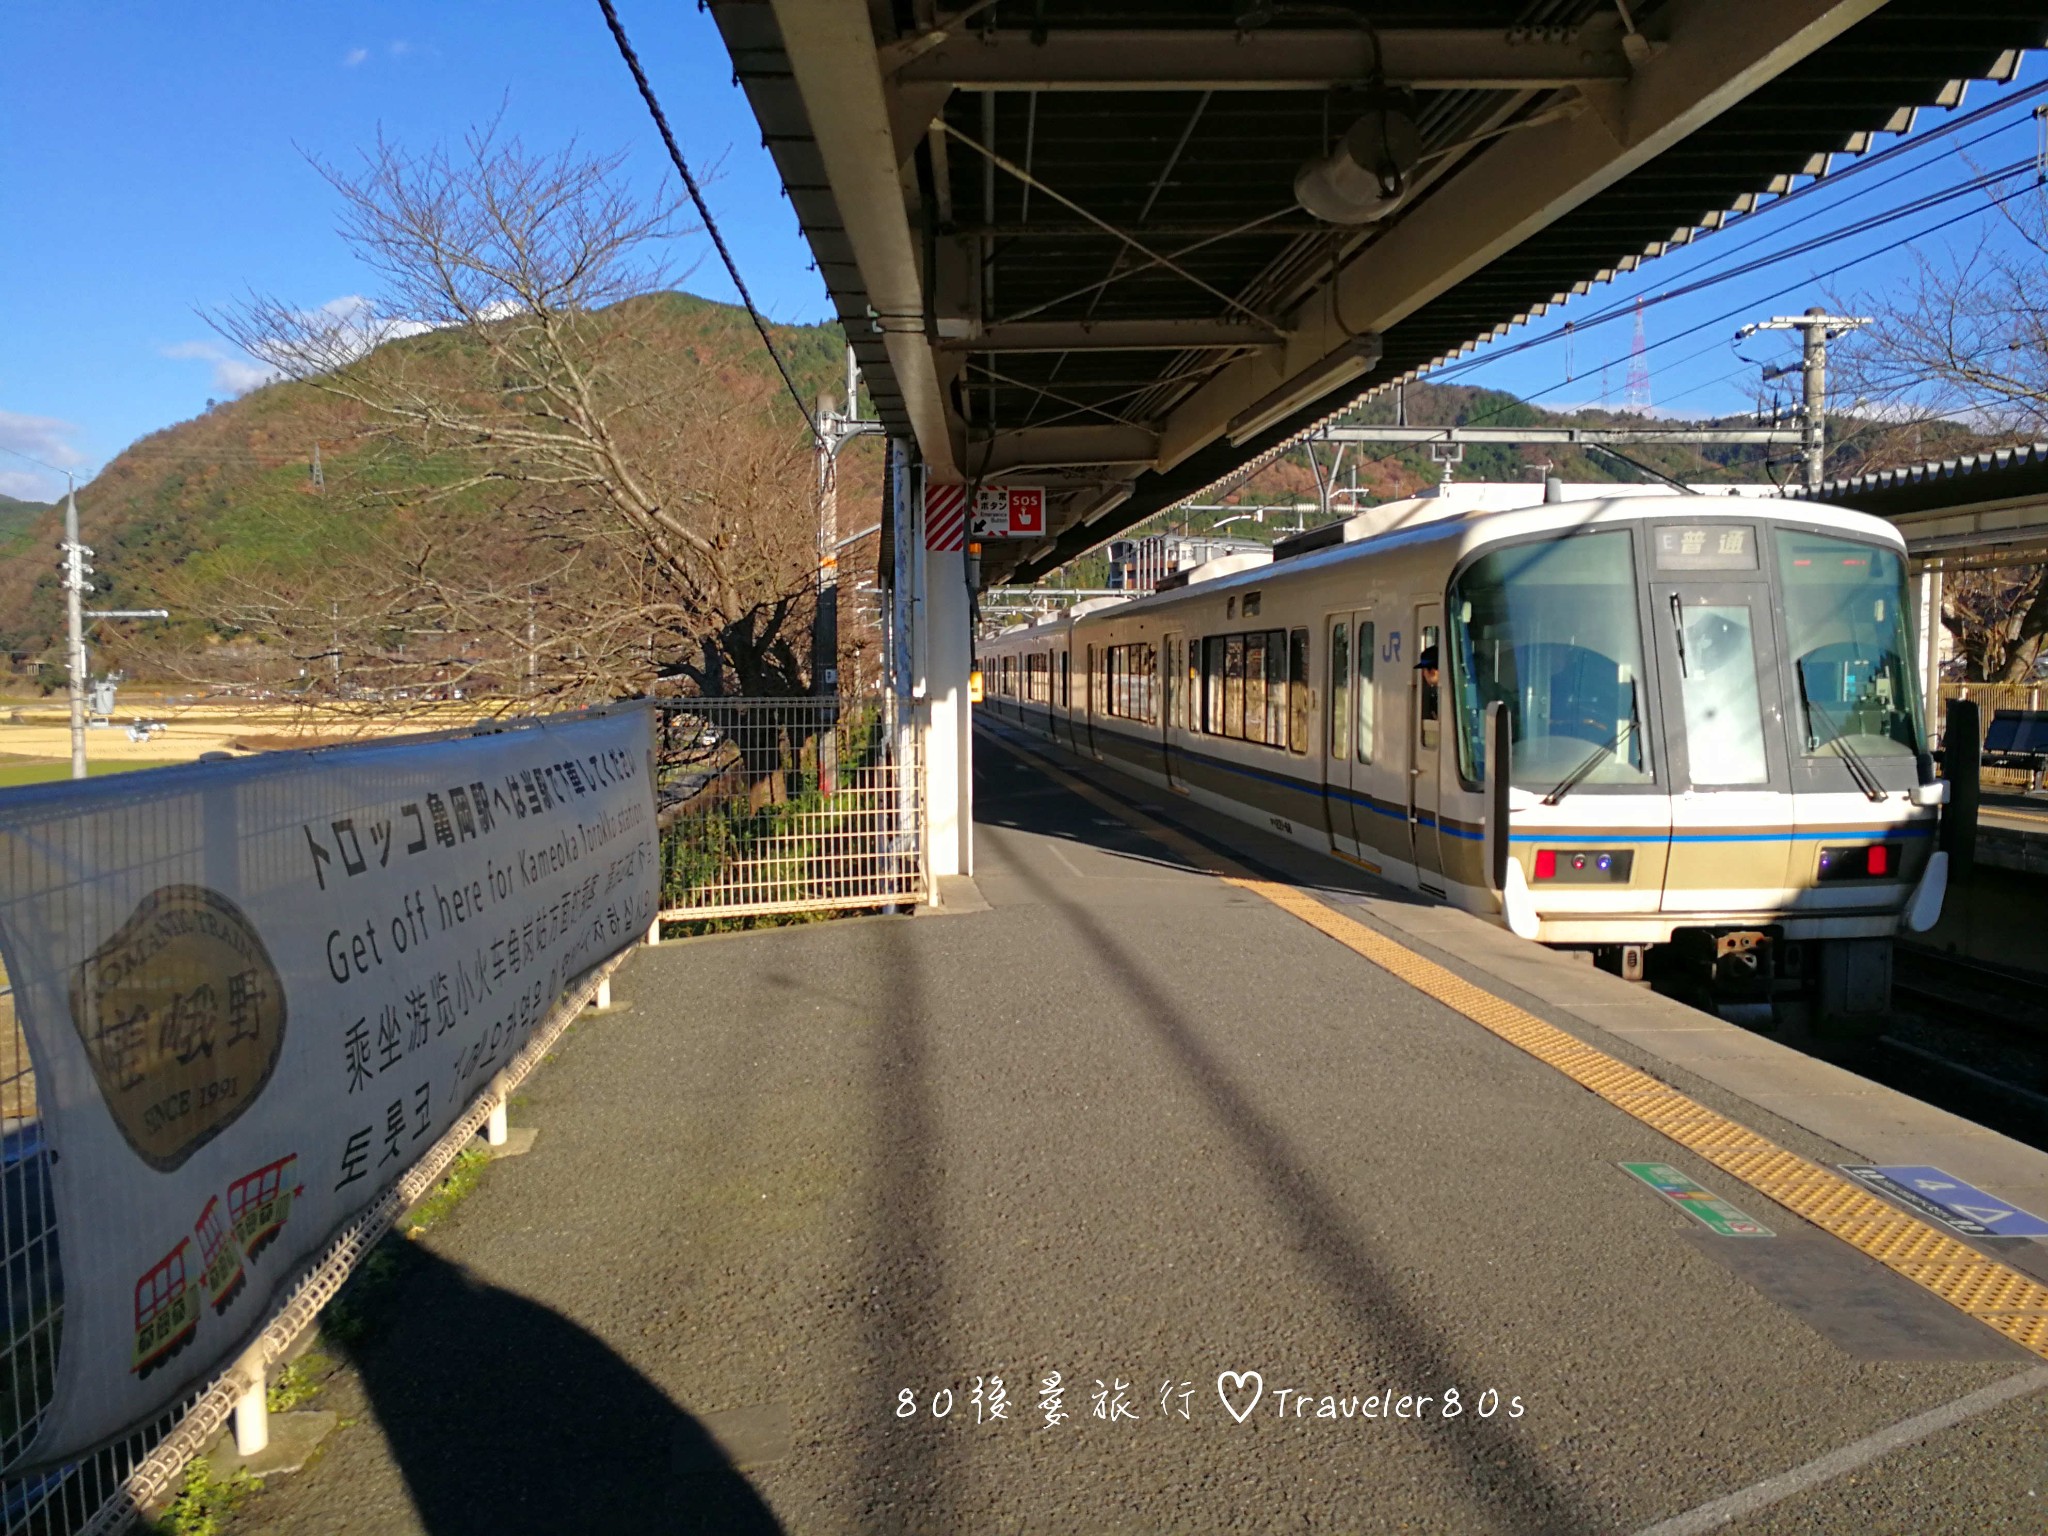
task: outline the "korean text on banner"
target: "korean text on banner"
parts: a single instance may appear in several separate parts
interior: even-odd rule
[[[32,1093],[7,1103],[6,1174],[33,1230],[9,1234],[9,1260],[40,1305],[10,1306],[0,1362],[0,1456],[18,1466],[65,1458],[148,1419],[231,1360],[266,1321],[283,1282],[451,1126],[583,974],[644,934],[658,907],[651,711],[633,707],[483,733],[197,765],[0,796],[0,942],[34,1072]]]

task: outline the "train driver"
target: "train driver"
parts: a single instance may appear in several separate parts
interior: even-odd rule
[[[1423,650],[1414,665],[1420,681],[1420,718],[1428,723],[1439,719],[1439,677],[1438,648],[1432,645]]]

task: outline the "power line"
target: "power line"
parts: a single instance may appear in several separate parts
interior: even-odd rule
[[[1646,352],[1655,351],[1780,298],[1886,253],[1891,247],[1884,247],[1849,259],[1823,271],[1812,273],[1778,290],[1746,302],[1647,345]],[[1918,240],[2001,205],[2033,189],[2031,183],[1991,199],[1983,209],[1972,209],[1959,213],[1915,233],[1909,239]],[[1528,395],[1517,396],[1468,419],[1465,425],[1477,425],[1515,406],[1536,402],[1576,381],[1568,377]],[[1398,456],[1399,449],[1353,461],[1361,465],[1386,463]],[[1718,342],[1679,360],[1685,361],[1715,349]]]
[[[1842,172],[1814,180],[1775,199],[1733,223],[1720,226],[1721,231],[1744,228],[1811,194],[1833,190],[1897,157],[1914,153],[1934,142],[2048,92],[2046,81],[1956,118],[1924,134],[1904,140],[1866,157]],[[1782,226],[1762,231],[1732,247],[1716,250],[1695,272],[1705,271],[1724,260],[1826,213],[1823,207]],[[1553,341],[1562,333],[1554,331],[1452,367],[1464,370]],[[1574,332],[1619,317],[1633,307],[1630,300],[1567,323]],[[2005,123],[1948,150],[1953,155],[2024,124]],[[1924,167],[1912,166],[1850,194],[1842,203],[1864,196]],[[1688,289],[1667,291],[1645,299],[1650,306],[1698,289],[1697,283]]]
[[[658,129],[672,161],[759,334],[768,353],[815,440],[820,435],[818,424],[775,346],[766,323],[752,299],[734,259],[679,148],[657,98],[621,24],[611,0],[597,0],[619,50]]]
[[[72,475],[76,473],[76,469],[69,469],[52,464],[33,455],[1,444],[0,451],[47,469],[57,474]]]
[[[1805,255],[1982,190],[2034,168],[2035,161],[2031,157],[1852,224],[1732,268],[1641,300],[1644,309],[1689,296],[1799,256]],[[1556,333],[1548,333],[1499,350],[1448,365],[1427,375],[1431,382],[1454,380],[1483,367],[1556,340]],[[1638,300],[1617,303],[1573,323],[1575,336],[1592,328],[1633,314]],[[1958,220],[1952,219],[1910,238],[1919,239]],[[1999,198],[1987,206],[1994,207],[2010,198]]]

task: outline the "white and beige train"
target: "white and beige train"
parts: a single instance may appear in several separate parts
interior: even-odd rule
[[[980,659],[988,712],[1162,787],[1498,921],[1528,939],[1583,950],[1632,980],[1670,966],[1740,996],[1811,990],[1829,1013],[1873,1012],[1888,1003],[1891,935],[1936,921],[1947,881],[1936,825],[1949,786],[1933,777],[1914,658],[1902,539],[1883,521],[1827,506],[1754,498],[1625,496],[1535,503],[1494,511],[1436,497],[1397,502],[1277,545],[1275,554],[1225,557],[1150,596],[1095,601],[983,642]]]

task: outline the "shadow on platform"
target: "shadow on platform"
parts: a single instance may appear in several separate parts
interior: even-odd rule
[[[701,1424],[591,1333],[546,1307],[481,1281],[424,1248],[413,1249],[394,1320],[356,1353],[354,1363],[426,1530],[436,1536],[549,1536],[574,1530],[769,1536],[783,1527]]]

